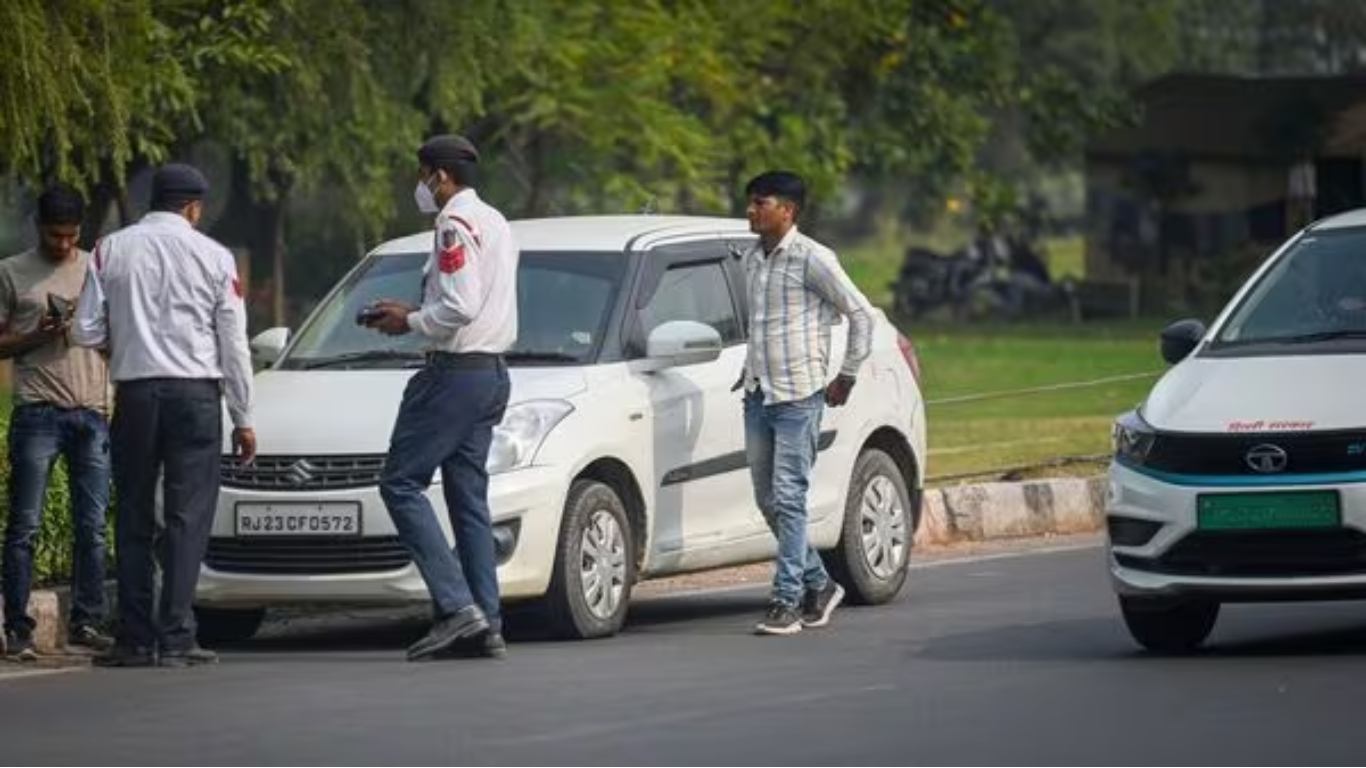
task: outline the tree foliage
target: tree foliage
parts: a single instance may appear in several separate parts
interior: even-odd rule
[[[139,169],[209,146],[231,159],[214,188],[234,190],[231,218],[250,218],[222,231],[258,252],[309,241],[283,225],[290,210],[329,224],[329,238],[362,243],[419,223],[409,201],[417,145],[427,133],[458,130],[474,137],[486,155],[486,195],[517,215],[654,210],[705,212],[735,211],[744,178],[766,167],[792,167],[810,177],[818,206],[832,211],[842,188],[897,189],[930,200],[965,185],[983,200],[1009,201],[1008,185],[1041,170],[1073,165],[1088,134],[1131,117],[1128,93],[1137,82],[1178,67],[1247,72],[1327,72],[1361,68],[1366,47],[1366,5],[1345,0],[1089,0],[821,0],[785,5],[757,0],[643,0],[633,3],[508,0],[67,0],[8,0],[0,15],[0,171],[34,184],[57,178],[118,192]],[[320,255],[308,274],[329,280],[360,247]]]

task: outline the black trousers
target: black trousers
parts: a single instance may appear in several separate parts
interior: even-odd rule
[[[126,647],[180,651],[195,644],[193,602],[201,564],[205,554],[218,496],[222,442],[221,384],[216,380],[146,379],[118,383],[111,429],[111,443],[115,492],[119,628],[118,641]],[[155,497],[156,483],[164,475],[163,496],[164,527],[159,537]],[[154,614],[156,560],[163,570],[160,603]]]

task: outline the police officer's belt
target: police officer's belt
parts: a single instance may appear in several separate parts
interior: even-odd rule
[[[502,354],[485,352],[458,352],[430,351],[425,354],[426,364],[437,367],[463,369],[481,369],[496,368],[504,364]]]

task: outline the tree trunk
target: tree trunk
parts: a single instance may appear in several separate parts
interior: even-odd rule
[[[527,216],[537,217],[546,215],[545,206],[545,191],[544,186],[546,177],[545,168],[543,135],[538,131],[533,131],[528,146],[528,167],[529,186],[527,200],[525,206]]]
[[[133,223],[133,219],[134,215],[126,186],[120,184],[115,191],[115,200],[119,214],[119,222],[120,227],[125,227]]]
[[[88,250],[93,248],[94,244],[101,236],[104,223],[111,206],[115,203],[118,193],[108,182],[100,182],[93,187],[82,225],[82,247]]]
[[[285,224],[286,192],[282,192],[276,200],[268,205],[271,235],[269,248],[272,267],[272,320],[274,327],[288,326],[286,294],[286,286],[285,267],[286,263]]]

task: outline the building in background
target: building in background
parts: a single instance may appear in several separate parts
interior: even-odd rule
[[[1131,285],[1144,310],[1161,312],[1217,306],[1279,242],[1311,220],[1366,204],[1366,76],[1258,77],[1174,74],[1149,82],[1135,92],[1140,112],[1134,125],[1092,137],[1086,152],[1087,217],[1085,267],[1088,282]]]

